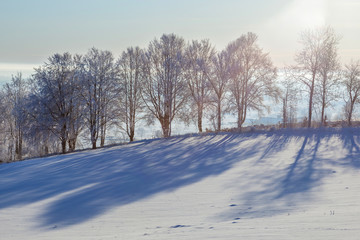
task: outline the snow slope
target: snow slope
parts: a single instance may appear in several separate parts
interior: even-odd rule
[[[328,239],[360,239],[360,128],[342,129],[305,129],[243,134],[227,133],[141,141],[126,145],[0,165],[0,239]]]

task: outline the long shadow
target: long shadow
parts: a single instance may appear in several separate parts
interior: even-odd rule
[[[300,149],[297,154],[293,163],[289,167],[285,178],[281,183],[281,190],[278,196],[278,198],[286,197],[288,194],[301,193],[305,193],[314,187],[320,184],[321,178],[326,175],[322,174],[320,169],[315,169],[315,162],[321,160],[317,156],[317,154],[321,141],[325,139],[325,136],[320,132],[311,136],[307,135],[304,136],[304,139]],[[314,146],[308,146],[310,149],[306,149],[309,141],[309,137],[313,143],[311,144]]]
[[[206,136],[184,137],[136,142],[132,144],[86,152],[82,152],[2,165],[0,165],[0,209],[45,201],[38,220],[40,226],[51,226],[55,225],[59,228],[85,222],[114,208],[138,201],[162,192],[172,191],[184,186],[200,181],[205,178],[223,173],[241,161],[255,156],[260,158],[254,164],[262,164],[266,161],[276,161],[275,155],[286,150],[294,140],[300,143],[290,164],[275,168],[270,172],[264,170],[264,176],[254,174],[254,179],[246,179],[250,184],[265,180],[261,190],[245,192],[252,187],[242,188],[239,199],[243,206],[251,206],[251,208],[233,208],[226,213],[226,217],[262,217],[267,214],[270,216],[288,211],[289,206],[311,200],[313,187],[321,185],[323,178],[329,176],[330,171],[320,166],[323,161],[336,165],[342,165],[346,167],[360,167],[359,129],[321,130],[302,129],[295,131],[281,131],[267,134],[264,141],[254,141],[257,143],[249,147],[246,140],[256,138],[264,134],[215,134]],[[339,138],[341,146],[332,146],[346,149],[347,154],[341,161],[328,158],[324,159],[318,153],[320,147],[324,147],[329,139]],[[279,207],[278,203],[283,201],[283,205]]]
[[[347,165],[349,164],[354,167],[359,168],[360,168],[360,128],[345,128],[339,135],[343,143],[343,147],[347,150],[347,154],[344,158],[343,164]]]
[[[39,227],[55,225],[59,228],[77,224],[91,219],[110,210],[115,207],[135,202],[161,192],[171,191],[210,176],[220,174],[229,169],[237,162],[257,154],[259,146],[241,148],[242,142],[246,141],[247,136],[232,134],[222,134],[203,137],[176,138],[164,140],[145,141],[118,147],[51,157],[47,158],[14,163],[0,166],[0,209],[44,201],[42,213],[39,217]]]
[[[255,179],[249,179],[249,183],[254,185],[253,187],[249,186],[249,189],[262,189],[260,190],[251,190],[239,193],[238,200],[238,204],[221,215],[220,217],[228,220],[246,218],[268,217],[288,212],[294,205],[308,201],[311,201],[314,193],[312,189],[322,184],[322,179],[332,174],[332,170],[322,167],[322,162],[327,160],[318,155],[319,148],[333,137],[337,137],[338,131],[318,129],[303,129],[283,132],[279,131],[267,137],[270,138],[259,159],[256,164],[266,161],[276,161],[276,154],[280,153],[288,150],[292,141],[296,142],[299,147],[296,153],[293,157],[293,162],[288,165],[279,166],[270,172],[263,168],[263,172],[253,176]],[[291,145],[293,147],[297,145]]]
[[[263,153],[259,159],[259,161],[261,161],[265,158],[282,151],[286,148],[291,140],[295,137],[297,137],[296,132],[292,131],[283,131],[280,130],[276,132],[271,132],[267,134],[267,138],[271,139],[267,145],[267,146],[263,152]]]

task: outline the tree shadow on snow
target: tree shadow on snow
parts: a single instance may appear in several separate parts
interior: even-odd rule
[[[311,200],[317,187],[321,185],[323,178],[331,176],[334,172],[323,162],[352,167],[360,167],[359,128],[334,130],[316,130],[312,129],[290,130],[267,133],[235,134],[228,133],[203,136],[187,137],[142,141],[122,146],[56,156],[46,158],[0,165],[0,209],[35,203],[43,201],[37,221],[40,227],[50,227],[55,225],[59,228],[81,223],[107,212],[114,208],[138,201],[162,192],[172,191],[184,186],[197,182],[205,178],[223,173],[242,161],[255,157],[254,168],[270,161],[277,165],[276,154],[280,154],[288,148],[295,146],[294,155],[289,157],[287,164],[281,164],[270,171],[260,167],[262,172],[256,172],[249,178],[239,175],[240,181],[233,184],[239,186],[239,196],[234,200],[236,204],[220,216],[226,219],[262,217],[275,215],[290,211],[294,205]],[[337,160],[323,154],[327,148],[344,148],[347,155]],[[328,143],[335,138],[340,139],[341,146]],[[260,189],[255,191],[246,189]]]
[[[268,135],[269,140],[261,156],[254,166],[269,161],[276,161],[275,154],[278,154],[290,147],[296,146],[294,156],[289,156],[289,164],[277,167],[270,172],[265,168],[252,179],[247,179],[249,184],[248,189],[261,189],[254,191],[255,190],[245,191],[239,189],[239,194],[227,211],[217,216],[225,220],[229,220],[245,218],[270,217],[275,215],[287,213],[291,212],[297,204],[309,202],[316,197],[324,178],[329,177],[336,173],[331,166],[339,165],[354,168],[360,168],[360,129],[356,128],[350,128],[348,129],[307,129],[284,131],[276,132]],[[327,152],[343,151],[346,152],[346,156],[330,156]],[[297,144],[290,145],[295,141]]]
[[[341,140],[342,138],[343,146],[346,150],[347,149],[348,154],[344,157],[343,161],[343,164],[352,166],[358,168],[360,168],[360,133],[359,128],[346,128],[343,130],[343,134],[340,135]]]
[[[175,190],[180,187],[199,181],[204,178],[221,173],[229,169],[236,163],[257,153],[257,146],[249,147],[245,149],[237,148],[248,138],[244,135],[228,134],[220,134],[201,137],[183,137],[155,140],[149,140],[112,148],[55,156],[43,159],[19,162],[0,166],[0,209],[43,201],[41,215],[36,221],[40,222],[40,227],[55,226],[59,228],[81,223],[91,219],[116,207],[132,203],[151,196],[158,193]]]

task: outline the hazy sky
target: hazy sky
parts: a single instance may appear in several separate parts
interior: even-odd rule
[[[250,31],[255,32],[259,37],[259,42],[264,51],[269,52],[275,64],[279,67],[292,62],[295,54],[301,47],[298,42],[300,32],[306,29],[324,25],[331,25],[338,34],[342,36],[339,52],[343,63],[347,63],[351,58],[360,59],[360,0],[177,0],[57,0],[0,0],[0,81],[10,80],[12,74],[21,71],[26,75],[32,72],[33,67],[41,65],[51,54],[64,52],[77,53],[86,53],[89,48],[94,47],[112,51],[116,57],[129,46],[135,46],[146,47],[150,41],[164,33],[174,33],[188,40],[208,38],[220,50],[225,47],[227,43]]]

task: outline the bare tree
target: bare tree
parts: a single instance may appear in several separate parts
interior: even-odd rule
[[[209,73],[212,66],[212,60],[215,55],[215,51],[208,40],[203,40],[201,41],[194,41],[186,48],[185,55],[186,61],[184,68],[185,76],[187,83],[189,89],[192,97],[191,106],[191,111],[195,116],[197,120],[197,125],[199,132],[203,132],[202,122],[204,111],[205,106],[209,103],[209,98],[211,87],[208,77],[208,73]]]
[[[35,70],[36,72],[33,76],[33,82],[30,97],[31,104],[30,111],[32,117],[39,125],[55,134],[61,140],[61,150],[64,154],[66,151],[66,145],[69,139],[69,126],[71,125],[70,116],[76,110],[74,107],[75,100],[78,95],[77,88],[74,78],[76,70],[74,61],[70,53],[65,53],[63,54],[55,54],[49,58],[47,63]]]
[[[325,126],[325,121],[326,117],[325,114],[325,110],[332,102],[338,98],[338,88],[340,77],[340,67],[339,58],[337,52],[337,47],[340,38],[337,36],[332,28],[328,27],[322,30],[324,35],[323,38],[321,55],[320,56],[319,76],[318,85],[318,101],[316,101],[320,104],[321,112],[321,124]]]
[[[296,122],[297,104],[299,96],[299,86],[298,86],[296,81],[293,77],[292,70],[291,68],[286,68],[284,74],[285,72],[284,76],[281,76],[280,84],[282,88],[281,94],[282,106],[282,110],[283,126],[284,128],[288,127],[292,127]]]
[[[82,96],[86,106],[86,112],[85,117],[87,125],[90,131],[91,144],[94,150],[97,146],[97,141],[100,135],[100,147],[104,146],[108,124],[111,124],[115,120],[114,107],[118,95],[117,74],[118,74],[117,69],[114,63],[114,58],[111,52],[107,51],[103,51],[93,48],[82,58],[81,68],[82,76]]]
[[[83,103],[81,95],[82,89],[81,83],[82,77],[79,64],[81,60],[81,55],[74,55],[74,72],[72,76],[72,81],[73,95],[70,99],[69,106],[70,104],[70,110],[68,118],[68,143],[69,151],[74,151],[76,147],[78,137],[83,130],[85,126],[84,116],[85,114],[85,107]]]
[[[159,120],[162,128],[163,136],[168,138],[171,134],[171,124],[172,122],[179,112],[187,99],[188,94],[187,93],[186,82],[183,75],[183,66],[184,62],[183,57],[184,45],[184,39],[173,34],[163,34],[160,40],[156,39],[151,42],[145,55],[144,68],[144,81],[142,95],[145,104],[150,113],[149,117],[154,117]]]
[[[7,130],[8,126],[7,121],[11,116],[9,109],[7,105],[7,99],[5,95],[5,91],[0,91],[0,110],[2,114],[0,114],[0,163],[3,162],[12,161],[12,158],[9,159],[10,154],[8,154],[7,147],[7,139],[8,135]]]
[[[125,130],[131,142],[134,140],[136,122],[140,119],[138,115],[143,109],[143,103],[141,98],[142,82],[142,62],[144,55],[143,51],[138,47],[133,48],[131,47],[122,53],[121,57],[117,63],[119,67],[120,75],[120,82],[121,90],[122,94],[120,102],[120,117],[125,125]]]
[[[308,127],[311,127],[315,91],[316,83],[316,79],[319,77],[321,69],[325,64],[327,58],[322,57],[326,52],[328,48],[329,42],[333,37],[334,32],[328,27],[324,27],[313,30],[308,30],[302,33],[300,39],[300,43],[303,45],[303,49],[296,55],[295,60],[298,64],[293,68],[297,70],[297,78],[305,85],[307,90],[309,94],[308,111]]]
[[[268,53],[264,53],[257,43],[257,35],[251,32],[242,36],[228,45],[226,50],[228,55],[230,56],[230,80],[229,89],[232,95],[231,102],[237,112],[238,121],[237,119],[238,129],[241,129],[244,122],[245,122],[248,110],[252,109],[260,112],[267,107],[264,102],[264,97],[267,96],[277,98],[279,91],[275,83],[276,77],[276,69],[273,65]]]
[[[220,131],[222,123],[222,117],[223,113],[227,110],[226,96],[228,84],[230,78],[229,63],[230,63],[229,56],[225,50],[223,50],[215,55],[212,60],[212,67],[210,73],[208,74],[208,78],[210,82],[212,88],[212,92],[210,98],[211,103],[213,103],[215,107],[215,123],[216,131]]]
[[[61,151],[61,141],[59,144],[59,138],[46,126],[35,121],[29,121],[27,125],[28,127],[26,134],[26,140],[32,143],[31,147],[28,147],[29,156],[45,156],[52,153],[57,153]],[[31,110],[31,107],[27,109]],[[30,120],[35,119],[34,117]],[[40,118],[41,116],[36,117]]]
[[[342,83],[346,88],[346,94],[347,96],[345,108],[345,112],[347,120],[349,126],[351,126],[351,122],[353,113],[355,106],[356,103],[360,103],[360,97],[359,99],[360,93],[360,61],[352,61],[349,65],[345,65],[345,70],[343,74],[343,79]]]
[[[10,121],[9,124],[11,125],[9,129],[11,137],[14,141],[15,149],[14,147],[15,153],[15,160],[21,160],[23,155],[23,144],[24,132],[26,128],[26,123],[28,118],[26,109],[25,109],[28,92],[28,83],[22,77],[22,73],[17,73],[17,75],[13,76],[11,83],[7,83],[4,87],[5,95],[9,104],[7,105],[11,112],[11,116],[8,116]]]
[[[15,123],[16,119],[13,113],[14,108],[14,104],[5,86],[0,93],[1,101],[0,109],[2,114],[0,115],[1,125],[2,143],[3,147],[2,152],[2,162],[11,162],[17,159],[16,149],[18,145],[16,139],[17,133]]]

